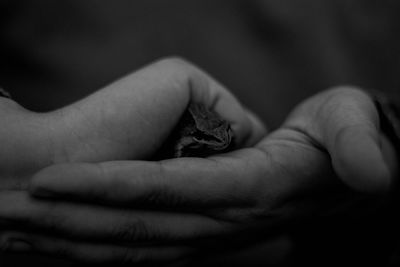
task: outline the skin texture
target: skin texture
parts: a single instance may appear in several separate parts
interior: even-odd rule
[[[77,162],[99,162],[111,160],[149,159],[157,152],[175,127],[191,101],[203,104],[216,112],[228,122],[235,135],[238,146],[246,146],[257,141],[266,131],[255,116],[245,110],[230,92],[198,68],[180,59],[171,58],[158,61],[109,85],[89,96],[69,106],[47,113],[34,113],[25,109],[10,99],[0,98],[0,112],[9,116],[2,116],[2,125],[9,126],[0,128],[0,134],[3,140],[10,140],[3,143],[0,155],[2,165],[0,169],[0,188],[9,189],[27,188],[29,180],[34,173],[47,166],[58,163]]]
[[[62,116],[63,128],[48,116],[50,140],[55,140],[52,147],[61,148],[60,139],[73,151],[68,150],[67,157],[57,157],[65,160],[36,172],[29,184],[29,191],[6,188],[0,191],[0,222],[3,230],[0,234],[0,246],[7,251],[32,251],[94,263],[115,262],[135,263],[152,262],[166,262],[191,256],[195,252],[202,252],[208,248],[228,248],[237,241],[243,242],[242,234],[250,239],[271,234],[291,221],[317,214],[335,214],[332,210],[362,200],[371,193],[385,193],[390,187],[398,166],[388,162],[397,162],[395,153],[386,137],[380,132],[378,115],[370,97],[360,89],[348,87],[336,88],[322,92],[299,103],[279,128],[268,134],[257,118],[243,108],[231,94],[205,74],[187,62],[166,60],[152,65],[55,114]],[[237,147],[232,151],[204,158],[186,157],[156,161],[145,160],[162,145],[153,140],[166,140],[190,101],[201,102],[210,107],[231,125]],[[109,143],[100,137],[110,129],[120,142]],[[148,113],[140,113],[139,121],[132,101],[144,108],[148,106]],[[59,129],[75,129],[75,135],[58,135]],[[2,164],[3,170],[12,168]],[[159,129],[166,129],[161,135]]]

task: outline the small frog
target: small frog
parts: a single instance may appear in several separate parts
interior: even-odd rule
[[[205,157],[217,153],[225,152],[229,150],[233,143],[233,133],[228,122],[220,117],[218,114],[201,104],[191,103],[182,117],[176,128],[176,131],[173,139],[174,145],[174,157],[188,157],[192,156],[199,157]]]

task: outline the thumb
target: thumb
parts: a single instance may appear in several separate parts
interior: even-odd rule
[[[320,115],[321,117],[319,121],[321,126],[319,130],[322,134],[322,141],[325,143],[332,158],[333,167],[340,178],[349,186],[357,190],[365,192],[383,192],[389,189],[391,182],[391,174],[382,151],[382,139],[379,128],[379,117],[375,106],[371,98],[363,91],[356,89],[345,88],[332,91],[333,94],[325,105],[324,110]]]
[[[369,95],[361,90],[354,88],[344,87],[330,90],[316,95],[304,103],[300,108],[303,119],[306,117],[308,122],[307,130],[315,140],[327,150],[331,158],[334,170],[340,179],[347,185],[356,190],[364,192],[385,192],[390,188],[391,180],[391,169],[388,164],[387,154],[391,158],[395,153],[385,153],[393,149],[380,133],[379,118],[375,105]]]
[[[331,147],[329,150],[332,157],[332,162],[335,170],[341,179],[349,186],[360,191],[373,192],[378,192],[387,191],[390,186],[391,180],[389,168],[382,152],[382,142],[377,130],[372,130],[370,126],[366,125],[346,125],[336,131],[333,138]]]

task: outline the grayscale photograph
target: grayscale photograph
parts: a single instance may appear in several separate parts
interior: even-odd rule
[[[170,267],[237,266],[319,266],[400,266],[400,146],[400,0],[39,0],[0,0],[0,267],[164,266]]]

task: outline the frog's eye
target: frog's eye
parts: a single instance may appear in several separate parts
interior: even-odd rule
[[[218,136],[205,134],[205,133],[198,132],[193,136],[193,140],[196,142],[202,143],[206,145],[214,146],[218,148],[218,150],[225,147],[229,146],[231,138],[230,132],[225,132],[227,133],[220,136]]]
[[[218,137],[214,135],[207,134],[203,132],[199,131],[198,131],[194,134],[193,138],[197,141],[208,142],[221,142],[221,138]]]

